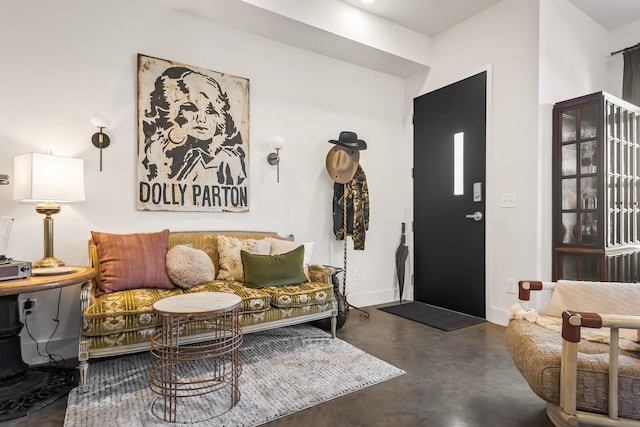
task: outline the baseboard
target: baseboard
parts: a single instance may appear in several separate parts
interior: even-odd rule
[[[509,320],[508,317],[508,310],[503,308],[491,307],[487,313],[486,320],[492,323],[499,324],[497,325],[507,326]]]
[[[47,346],[47,341],[39,341],[37,347],[35,342],[29,337],[21,336],[21,348],[23,361],[29,365],[37,365],[50,363],[51,361],[48,356],[49,352],[57,362],[61,357],[66,360],[78,358],[78,341],[77,337],[71,338],[66,338],[52,339]]]
[[[392,302],[397,299],[396,293],[392,290],[385,290],[370,292],[350,293],[347,289],[347,299],[349,303],[355,306],[359,307],[363,307],[387,303]]]

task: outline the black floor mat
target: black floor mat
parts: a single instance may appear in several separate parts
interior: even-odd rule
[[[481,318],[465,314],[419,302],[410,302],[386,307],[380,307],[379,310],[383,311],[427,325],[447,332],[485,322],[486,320]]]

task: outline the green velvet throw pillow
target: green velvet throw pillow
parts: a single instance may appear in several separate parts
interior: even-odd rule
[[[300,284],[306,281],[303,265],[304,253],[304,246],[300,246],[292,251],[276,255],[262,255],[254,254],[241,250],[241,257],[243,265],[245,286],[253,288],[259,288],[271,286],[280,286]]]

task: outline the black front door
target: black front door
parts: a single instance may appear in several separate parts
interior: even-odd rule
[[[417,301],[484,318],[485,313],[485,190],[486,138],[486,71],[414,99],[414,297]]]

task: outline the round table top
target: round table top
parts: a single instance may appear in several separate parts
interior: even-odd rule
[[[48,290],[83,283],[90,280],[96,276],[97,271],[92,268],[77,266],[66,266],[62,268],[52,269],[32,269],[33,275],[29,277],[25,278],[0,281],[0,296],[16,295],[21,293],[25,293]],[[43,271],[47,274],[40,274],[39,271]]]
[[[218,292],[198,292],[196,293],[179,295],[165,298],[154,303],[153,310],[160,314],[178,316],[194,316],[211,315],[232,310],[239,306],[241,302],[241,298],[234,294]]]

